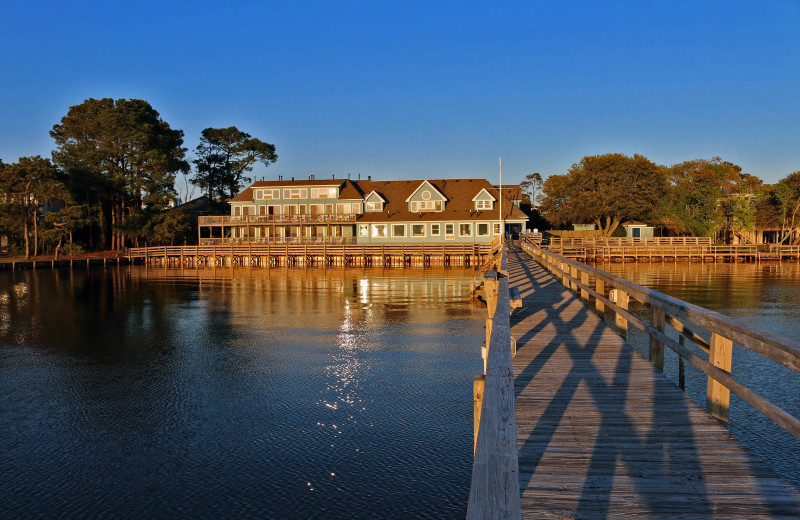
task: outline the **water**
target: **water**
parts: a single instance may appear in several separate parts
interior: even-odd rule
[[[773,332],[797,341],[800,337],[800,264],[796,263],[653,263],[604,263],[597,266],[639,284],[737,319],[753,327]],[[732,393],[729,430],[750,449],[767,462],[788,482],[800,492],[800,441],[775,424]],[[734,344],[732,375],[796,417],[800,417],[800,374]],[[686,391],[704,407],[707,376],[686,362]],[[677,355],[665,348],[665,374],[677,383]],[[646,357],[648,344],[645,336],[632,329],[629,336],[633,346]]]
[[[218,270],[194,271],[112,268],[100,270],[0,272],[0,518],[464,518],[472,463],[472,377],[482,369],[480,357],[484,311],[469,302],[471,273],[459,269],[426,271],[308,271]]]

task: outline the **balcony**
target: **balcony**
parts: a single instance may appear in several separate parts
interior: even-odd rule
[[[283,224],[330,224],[353,223],[357,220],[357,214],[299,214],[297,215],[260,215],[224,216],[202,216],[198,217],[198,222],[199,226],[239,226],[253,224],[260,225]]]
[[[200,238],[200,245],[210,246],[211,245],[284,245],[288,244],[299,245],[331,245],[356,244],[356,237],[272,237],[264,238],[254,237],[232,238]]]

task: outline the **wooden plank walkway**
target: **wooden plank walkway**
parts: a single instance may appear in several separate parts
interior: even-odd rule
[[[514,360],[520,488],[523,518],[574,519],[613,518],[800,518],[800,495],[738,442],[722,426],[639,355],[598,316],[527,255],[519,250],[508,253],[509,282],[519,289],[524,305],[511,316],[511,334],[517,341],[517,354]]]

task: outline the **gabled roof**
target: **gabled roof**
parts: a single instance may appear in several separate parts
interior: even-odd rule
[[[473,197],[472,202],[476,201],[481,194],[482,193],[486,193],[492,200],[493,201],[497,201],[497,199],[493,196],[484,188]]]
[[[364,197],[365,200],[368,200],[374,195],[379,198],[382,202],[386,203],[386,199],[381,196],[377,191],[374,190]]]
[[[408,203],[411,199],[423,186],[427,185],[436,192],[442,197],[443,197],[446,202],[450,200],[439,190],[432,184],[428,180],[424,180],[408,197],[405,202]]]
[[[316,186],[325,187],[339,187],[348,181],[344,179],[338,179],[324,180],[297,180],[259,181],[256,182],[229,200],[229,202],[253,202],[253,189],[264,188],[283,188],[306,187]]]

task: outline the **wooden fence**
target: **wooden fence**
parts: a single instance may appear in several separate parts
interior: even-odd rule
[[[580,296],[588,305],[593,298],[595,310],[603,314],[608,307],[615,315],[617,330],[624,335],[630,325],[649,335],[649,360],[663,373],[665,345],[679,355],[679,384],[683,390],[683,361],[687,360],[707,375],[706,410],[727,425],[731,391],[796,437],[800,438],[800,420],[762,396],[735,377],[735,369],[732,365],[732,350],[735,343],[796,372],[800,372],[800,343],[769,332],[753,328],[742,322],[641,286],[608,273],[543,249],[530,241],[521,240],[522,248]],[[650,321],[640,320],[628,311],[631,297],[649,309]],[[677,333],[678,341],[667,335],[667,325]],[[695,344],[705,354],[701,355],[690,349],[687,343]]]
[[[506,267],[506,255],[503,251],[498,269],[485,272],[483,293],[486,300],[488,313],[486,353],[484,359],[485,375],[475,377],[475,453],[469,499],[467,518],[472,519],[502,518],[517,519],[521,517],[514,379],[511,361],[510,304],[509,288]]]

